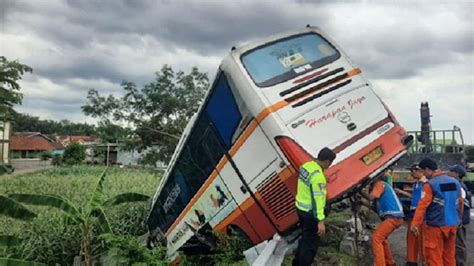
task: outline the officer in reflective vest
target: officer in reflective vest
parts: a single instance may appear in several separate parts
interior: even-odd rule
[[[454,178],[447,175],[442,171],[438,170],[437,162],[425,157],[419,164],[419,166],[428,180],[423,187],[422,196],[416,210],[410,230],[417,235],[423,223],[426,223],[423,228],[425,259],[429,266],[455,266],[455,248],[456,232],[461,220],[462,206],[461,187],[459,182]]]
[[[467,257],[466,234],[467,232],[466,227],[470,222],[470,217],[471,199],[472,195],[465,184],[462,180],[466,174],[465,168],[460,165],[454,165],[449,167],[448,175],[449,175],[455,178],[460,182],[461,188],[461,193],[463,200],[464,205],[463,210],[462,221],[458,228],[457,232],[455,245],[456,247],[455,253],[456,265],[461,266],[467,265]]]
[[[379,180],[375,183],[373,188],[370,194],[364,191],[359,192],[363,197],[370,201],[374,200],[376,201],[377,211],[382,221],[372,235],[372,247],[374,258],[374,265],[377,266],[396,265],[388,243],[388,237],[391,233],[402,225],[403,225],[403,220],[404,214],[402,205],[392,187],[387,181],[387,175],[382,175]]]
[[[405,196],[411,198],[410,208],[407,214],[408,228],[410,228],[412,221],[413,216],[420,200],[422,192],[422,188],[424,184],[427,180],[423,173],[417,164],[415,164],[408,168],[407,168],[414,180],[412,187],[412,192],[410,193],[399,189],[395,189],[397,194]],[[423,261],[423,237],[421,231],[418,235],[414,235],[410,230],[407,230],[406,242],[407,248],[407,266],[418,265],[418,261],[421,260]]]
[[[303,164],[299,171],[297,185],[297,193],[295,201],[296,209],[302,231],[301,239],[300,238],[293,262],[293,266],[300,265],[308,266],[312,264],[318,248],[320,238],[325,232],[325,226],[324,221],[325,217],[324,210],[326,203],[326,180],[323,171],[331,165],[337,155],[329,148],[323,148],[319,153],[317,159],[309,161]]]

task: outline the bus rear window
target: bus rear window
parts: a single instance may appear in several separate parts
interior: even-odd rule
[[[241,59],[245,68],[258,87],[268,87],[288,80],[329,63],[339,58],[340,54],[333,46],[322,37],[314,33],[299,35],[277,41],[250,51],[243,55]]]

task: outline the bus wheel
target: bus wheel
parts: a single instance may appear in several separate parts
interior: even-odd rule
[[[238,237],[243,240],[243,245],[245,249],[249,248],[251,247],[253,243],[252,242],[246,233],[239,227],[235,225],[229,225],[227,230],[227,234],[230,236],[234,236]]]

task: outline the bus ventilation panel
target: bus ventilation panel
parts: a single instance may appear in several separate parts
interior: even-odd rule
[[[261,195],[264,202],[274,216],[276,220],[280,220],[286,217],[291,214],[295,212],[294,200],[294,196],[290,192],[285,184],[284,184],[276,173],[274,173],[271,178],[257,187],[257,192]]]

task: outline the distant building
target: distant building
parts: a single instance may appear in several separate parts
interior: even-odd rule
[[[143,165],[141,161],[143,156],[147,154],[150,150],[151,149],[146,149],[140,152],[136,150],[127,151],[127,150],[118,149],[117,159],[117,163],[122,165],[129,166],[136,166]],[[167,166],[165,162],[158,161],[154,166],[154,168],[165,170]]]
[[[0,121],[0,165],[5,164],[9,164],[10,162],[10,132],[11,128],[10,126],[10,122],[6,122]]]
[[[10,146],[12,158],[36,158],[40,157],[41,153],[45,152],[49,152],[54,155],[55,154],[62,154],[64,151],[64,146],[57,142],[38,132],[17,132],[12,135],[10,139]]]
[[[69,145],[71,143],[77,142],[85,146],[89,146],[97,144],[98,140],[96,137],[88,136],[58,136],[56,139],[56,141],[60,143],[65,147]]]
[[[56,136],[56,141],[60,143],[65,147],[72,143],[78,143],[84,146],[85,146],[86,158],[86,162],[90,162],[89,163],[94,161],[94,147],[96,147],[99,143],[100,145],[100,141],[98,138],[91,136],[58,136],[57,138]]]

